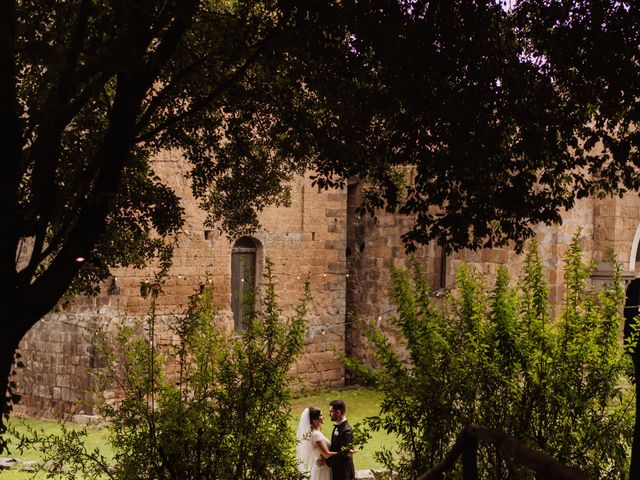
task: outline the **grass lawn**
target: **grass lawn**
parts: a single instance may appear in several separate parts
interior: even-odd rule
[[[39,431],[43,431],[45,434],[60,433],[61,431],[59,423],[55,421],[21,418],[11,418],[11,424],[21,433],[27,433],[28,428]],[[112,451],[107,440],[108,432],[107,428],[98,426],[91,426],[87,428],[88,433],[85,444],[90,451],[98,447],[105,456],[111,457]],[[0,480],[24,480],[33,478],[33,473],[26,472],[22,472],[15,470],[0,471]],[[9,454],[4,455],[19,458],[24,461],[36,461],[41,458],[39,452],[31,449],[25,451],[21,454],[17,451],[11,450]],[[69,429],[79,429],[83,427],[72,424],[66,424]],[[45,478],[44,475],[40,475],[36,478]]]
[[[295,432],[301,412],[307,407],[313,406],[322,410],[326,417],[323,432],[329,439],[333,426],[328,416],[329,402],[334,399],[343,399],[347,406],[347,417],[351,425],[359,422],[365,417],[377,414],[381,397],[380,392],[359,388],[349,388],[351,389],[322,391],[315,394],[294,399],[292,406],[292,414],[293,418],[291,428]],[[372,437],[366,446],[354,456],[355,469],[368,469],[381,467],[374,459],[374,452],[388,446],[393,445],[395,439],[384,432],[372,432]],[[90,451],[98,446],[105,456],[110,457],[112,453],[107,440],[108,432],[107,427],[88,426],[87,446]],[[17,419],[12,419],[12,423],[21,433],[26,431],[25,424],[33,429],[42,430],[46,433],[53,433],[60,432],[60,425],[56,422],[31,419]],[[25,480],[33,477],[31,473],[10,470],[0,472],[0,480]],[[38,461],[40,457],[37,451],[30,450],[20,454],[13,450],[8,456],[14,456],[26,461]],[[67,425],[71,428],[80,428],[71,425]]]

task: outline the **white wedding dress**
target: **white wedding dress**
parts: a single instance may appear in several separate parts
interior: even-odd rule
[[[330,468],[326,465],[318,466],[316,463],[322,456],[316,442],[323,441],[329,450],[330,441],[318,430],[312,430],[309,421],[309,412],[306,408],[302,413],[297,432],[297,438],[298,442],[297,449],[297,453],[298,465],[301,472],[310,476],[310,480],[332,480],[332,473]]]
[[[318,466],[315,461],[311,464],[310,476],[310,480],[332,480],[332,473],[330,468],[326,465]],[[313,446],[315,460],[321,459],[321,454],[316,442],[320,441],[324,442],[328,451],[330,444],[329,440],[318,430],[313,430],[311,433],[311,439]]]

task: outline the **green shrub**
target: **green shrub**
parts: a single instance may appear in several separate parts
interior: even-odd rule
[[[488,289],[483,278],[470,266],[464,264],[458,272],[456,293],[451,295],[445,305],[437,306],[433,303],[420,265],[414,261],[413,271],[394,270],[392,298],[398,312],[393,320],[401,341],[400,348],[396,347],[373,326],[367,327],[367,335],[376,353],[378,367],[372,370],[354,359],[346,359],[347,365],[361,378],[374,383],[384,392],[380,415],[367,419],[368,427],[398,434],[400,438],[400,450],[379,452],[379,460],[399,476],[408,478],[425,471],[439,462],[455,441],[456,436],[467,424],[476,423],[507,433],[567,464],[579,467],[592,478],[624,478],[628,464],[634,412],[634,397],[629,387],[630,363],[621,342],[622,311],[624,292],[619,267],[614,261],[611,282],[595,292],[589,289],[590,266],[582,261],[579,240],[576,234],[566,254],[564,283],[565,301],[559,316],[551,322],[548,292],[537,246],[533,243],[527,255],[523,277],[516,288],[510,287],[507,269],[500,268],[493,286]],[[478,457],[482,479],[508,479],[534,478],[533,472],[520,469],[489,446],[481,444]],[[460,478],[458,469],[446,478]]]
[[[290,367],[303,347],[306,304],[309,295],[307,289],[293,317],[285,321],[281,317],[271,273],[271,264],[267,261],[265,289],[260,307],[246,318],[247,329],[240,335],[227,333],[218,320],[208,287],[192,296],[186,314],[176,322],[174,332],[180,341],[172,355],[178,360],[177,369],[169,370],[154,341],[155,315],[151,315],[142,332],[135,326],[119,325],[116,342],[103,334],[100,350],[106,365],[97,377],[99,390],[115,382],[125,394],[121,403],[103,405],[101,412],[112,423],[110,442],[114,451],[113,462],[108,462],[96,452],[83,451],[82,434],[68,432],[61,437],[34,438],[45,451],[45,459],[54,460],[58,471],[73,472],[86,478],[139,479],[217,479],[287,479],[300,478],[295,459],[295,435],[289,426],[291,394],[288,384]]]

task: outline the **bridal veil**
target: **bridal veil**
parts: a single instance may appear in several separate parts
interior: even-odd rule
[[[314,454],[313,445],[311,439],[311,427],[309,413],[309,409],[305,408],[301,415],[297,431],[297,457],[299,469],[303,473],[308,473],[314,460]]]

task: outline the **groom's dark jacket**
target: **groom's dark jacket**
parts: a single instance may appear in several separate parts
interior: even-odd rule
[[[331,437],[330,451],[339,453],[326,459],[326,463],[332,469],[332,480],[353,480],[355,477],[355,471],[352,457],[348,456],[353,438],[351,428],[346,420],[339,425],[334,427]]]

